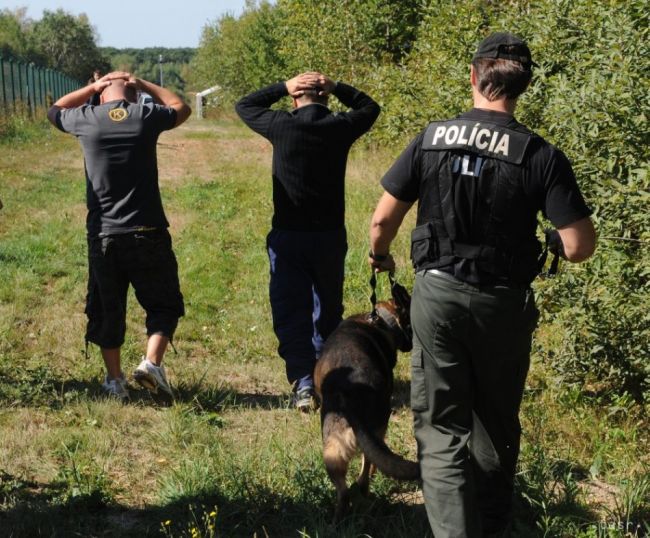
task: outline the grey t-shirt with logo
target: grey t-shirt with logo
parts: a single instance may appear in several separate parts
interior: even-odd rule
[[[121,99],[96,106],[88,105],[66,109],[53,106],[48,113],[49,118],[60,130],[75,135],[81,143],[85,161],[88,212],[87,229],[89,236],[119,234],[150,228],[165,228],[169,225],[164,213],[159,189],[156,151],[157,139],[161,132],[174,127],[176,120],[176,110],[155,104],[135,104]]]

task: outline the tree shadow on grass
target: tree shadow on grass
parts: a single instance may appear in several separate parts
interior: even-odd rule
[[[42,485],[37,489],[34,484],[21,481],[4,474],[0,485],[0,527],[6,535],[16,538],[38,536],[115,536],[126,537],[159,536],[164,526],[171,536],[191,535],[190,527],[195,527],[201,536],[208,536],[208,524],[216,525],[217,536],[233,538],[249,538],[255,535],[272,537],[311,536],[322,538],[350,538],[362,535],[394,538],[431,537],[423,506],[372,496],[366,499],[353,494],[353,509],[346,519],[336,528],[331,523],[334,495],[333,489],[324,493],[316,485],[313,491],[301,489],[296,499],[254,484],[243,484],[235,491],[219,491],[218,487],[204,495],[182,497],[162,505],[134,509],[114,503],[97,502],[101,495],[87,495],[61,500],[60,491],[50,485]]]
[[[160,536],[165,528],[168,536],[193,535],[190,528],[195,528],[199,536],[208,536],[208,525],[215,525],[218,536],[231,538],[280,537],[356,538],[360,536],[375,538],[432,538],[423,504],[410,503],[407,496],[397,497],[389,492],[364,498],[353,487],[351,513],[336,527],[330,524],[336,497],[330,484],[315,479],[316,474],[305,470],[304,479],[297,481],[292,491],[275,491],[255,483],[216,484],[203,494],[180,496],[159,505],[134,508],[111,502],[103,492],[95,491],[75,496],[65,484],[42,484],[22,479],[0,472],[0,527],[3,536],[15,538],[38,536],[106,536],[133,537]],[[540,538],[550,533],[544,526],[551,524],[550,535],[567,536],[602,524],[599,516],[578,503],[550,503],[543,508],[531,502],[525,485],[520,480],[516,492],[514,521],[510,538]]]
[[[0,372],[0,405],[6,406],[45,407],[52,409],[61,409],[68,403],[83,398],[89,398],[93,399],[103,397],[101,383],[78,379],[62,380],[55,376],[49,371],[44,371],[40,368],[32,370],[23,370],[11,376]]]
[[[224,384],[214,385],[206,385],[200,381],[193,383],[181,383],[176,387],[176,401],[196,404],[200,410],[221,411],[234,408],[271,410],[272,409],[286,409],[289,404],[289,396],[281,394],[269,394],[240,392]]]
[[[41,365],[30,369],[19,369],[0,371],[0,406],[46,407],[55,410],[61,409],[67,404],[85,399],[98,400],[106,397],[101,385],[101,380],[75,379],[63,379],[46,365]],[[175,401],[194,405],[197,412],[205,411],[216,412],[234,408],[271,410],[276,409],[287,409],[291,407],[291,398],[289,394],[279,394],[240,392],[224,383],[208,384],[203,378],[193,381],[182,381],[172,387],[175,393]],[[130,404],[151,405],[170,405],[171,401],[164,398],[152,397],[149,392],[130,379]],[[410,381],[396,378],[392,399],[393,408],[410,407]]]
[[[586,468],[568,461],[560,460],[529,461],[524,470],[515,477],[515,494],[513,506],[514,520],[513,537],[559,535],[565,536],[578,533],[577,529],[596,525],[600,530],[602,523],[602,515],[585,503],[582,499],[580,483],[588,480],[589,474]]]
[[[99,380],[68,379],[64,381],[47,368],[38,367],[30,370],[17,370],[13,373],[0,372],[0,405],[7,407],[15,406],[28,407],[44,407],[54,410],[60,410],[68,404],[85,399],[98,400],[107,398]],[[246,393],[238,392],[225,384],[209,385],[200,380],[192,383],[181,382],[174,387],[175,401],[194,405],[197,412],[217,412],[232,408],[263,409],[286,409],[289,405],[290,399],[288,395],[279,394]],[[166,406],[172,404],[171,400],[154,396],[134,382],[129,381],[130,397],[129,405],[157,405]]]
[[[24,372],[20,375],[14,376],[0,375],[0,405],[9,406],[34,407],[42,407],[57,410],[63,409],[66,405],[84,400],[103,400],[109,398],[104,391],[100,380],[61,379],[52,375],[39,374],[38,370]],[[150,395],[148,391],[130,383],[130,397],[129,404],[141,404],[148,405],[153,403],[159,405],[170,402],[158,401]]]

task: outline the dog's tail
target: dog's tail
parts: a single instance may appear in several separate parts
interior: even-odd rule
[[[346,417],[355,434],[359,448],[363,451],[364,455],[384,474],[390,477],[401,480],[416,480],[420,478],[420,468],[418,463],[407,460],[396,454],[380,439],[370,432],[357,420],[348,414]]]

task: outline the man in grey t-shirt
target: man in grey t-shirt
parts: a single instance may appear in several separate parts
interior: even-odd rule
[[[178,271],[159,191],[156,150],[157,139],[161,132],[178,126],[188,118],[191,112],[179,97],[165,89],[124,72],[113,72],[81,89],[63,96],[49,109],[48,118],[58,128],[79,138],[84,153],[88,215],[87,228],[89,263],[89,276],[86,312],[88,319],[86,341],[99,345],[108,372],[102,387],[106,392],[121,399],[128,398],[127,384],[120,363],[120,348],[124,341],[127,291],[130,284],[134,287],[136,298],[145,310],[148,339],[146,355],[134,372],[135,380],[156,395],[169,399],[173,396],[162,365],[163,356],[177,326],[178,318],[185,313],[178,280]],[[137,91],[143,91],[152,95],[156,104],[137,105]],[[84,104],[93,93],[100,93],[100,105]]]

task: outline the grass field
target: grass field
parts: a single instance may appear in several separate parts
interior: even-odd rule
[[[125,406],[101,397],[103,370],[97,348],[84,357],[86,263],[83,163],[76,140],[52,129],[32,129],[28,135],[0,143],[0,195],[5,207],[0,212],[0,537],[67,536],[374,537],[430,537],[418,486],[375,476],[369,498],[354,497],[354,511],[338,529],[330,525],[335,494],[322,465],[318,415],[303,416],[289,407],[289,390],[271,326],[267,296],[268,266],[264,246],[271,216],[270,145],[234,120],[226,118],[216,121],[193,121],[160,137],[159,162],[162,191],[178,261],[187,314],[180,322],[175,342],[179,354],[169,353],[165,364],[180,397],[172,407],[157,407],[144,392],[133,389],[134,400]],[[535,354],[522,414],[524,432],[514,537],[641,537],[649,533],[650,496],[648,412],[625,398],[607,406],[587,394],[566,389],[546,371],[542,357]],[[368,310],[367,223],[381,191],[378,180],[400,148],[386,150],[354,149],[348,168],[347,215],[349,251],[346,264],[346,313]],[[396,370],[397,384],[388,444],[398,452],[414,458],[415,447],[408,401],[408,359],[403,355]],[[137,366],[145,344],[143,313],[131,294],[123,362],[127,372]],[[408,223],[397,240],[398,279],[410,285],[412,279],[407,258]],[[537,338],[554,338],[541,326]],[[389,292],[383,281],[380,294]]]

